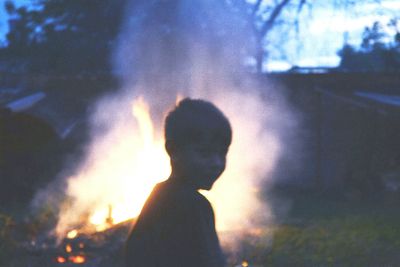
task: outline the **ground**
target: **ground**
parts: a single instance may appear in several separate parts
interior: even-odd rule
[[[385,193],[371,197],[357,196],[355,197],[333,193],[318,193],[307,191],[281,189],[272,191],[268,195],[269,200],[274,206],[283,201],[291,204],[286,213],[275,212],[279,215],[276,225],[263,226],[258,237],[244,237],[240,251],[235,254],[236,258],[232,261],[230,266],[246,266],[245,261],[251,266],[369,266],[398,266],[400,259],[398,252],[400,248],[400,215],[398,211],[399,197],[394,194],[389,195]],[[68,264],[61,265],[47,261],[46,266],[37,259],[43,256],[29,254],[18,246],[9,234],[18,219],[18,212],[10,212],[10,208],[3,207],[0,218],[0,266],[9,267],[20,267],[73,266]],[[115,253],[95,264],[85,264],[80,266],[107,267],[123,267],[120,254]],[[96,259],[96,253],[92,256]]]
[[[278,201],[286,199],[290,201],[291,205],[288,214],[284,215],[272,233],[272,241],[268,241],[271,237],[271,231],[266,231],[263,239],[269,242],[262,242],[263,238],[256,240],[248,240],[247,255],[243,255],[243,259],[261,266],[371,266],[398,266],[400,259],[398,252],[400,248],[400,215],[398,211],[399,200],[398,196],[385,193],[371,197],[359,196],[355,198],[351,196],[339,195],[335,193],[316,193],[305,191],[293,191],[281,190],[274,195],[278,197]]]

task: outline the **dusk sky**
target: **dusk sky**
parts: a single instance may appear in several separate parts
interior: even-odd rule
[[[273,68],[286,68],[290,65],[309,66],[336,66],[339,62],[339,58],[336,53],[343,45],[346,36],[349,43],[357,46],[361,40],[360,38],[363,30],[366,26],[371,26],[373,22],[378,20],[385,24],[392,18],[399,18],[400,8],[400,0],[381,0],[381,7],[383,8],[378,10],[376,4],[360,4],[364,1],[357,1],[355,10],[335,9],[326,1],[314,3],[312,10],[304,10],[301,15],[299,32],[290,34],[285,33],[284,36],[271,35],[271,39],[276,39],[279,45],[271,48],[270,66]],[[5,35],[8,30],[7,21],[7,15],[4,10],[4,4],[6,0],[0,0],[0,43],[5,42]],[[34,0],[15,0],[16,5],[31,4]],[[287,39],[297,39],[302,41],[287,41]]]
[[[0,42],[3,42],[5,38],[5,35],[8,30],[8,27],[7,22],[8,16],[4,8],[4,7],[6,0],[0,0]],[[17,6],[33,3],[33,0],[14,0]]]

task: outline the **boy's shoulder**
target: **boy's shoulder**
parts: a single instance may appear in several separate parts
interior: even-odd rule
[[[203,207],[211,208],[211,205],[207,199],[200,193],[196,190],[191,189],[184,185],[167,180],[156,185],[153,191],[154,195],[158,197],[158,201],[165,202],[163,201],[169,202],[173,202],[174,205],[182,206],[186,206],[190,208]]]

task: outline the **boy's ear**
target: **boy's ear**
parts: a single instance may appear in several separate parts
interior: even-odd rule
[[[172,160],[175,160],[177,155],[177,145],[171,140],[166,140],[165,144],[165,148],[168,154]]]

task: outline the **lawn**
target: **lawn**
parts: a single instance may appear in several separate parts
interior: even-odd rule
[[[367,266],[375,267],[386,266],[400,266],[400,223],[399,202],[397,196],[380,195],[369,198],[360,196],[354,198],[337,194],[304,192],[283,190],[271,193],[270,200],[273,204],[283,200],[291,202],[290,210],[278,220],[277,224],[272,226],[272,230],[267,228],[258,238],[253,237],[245,240],[242,247],[241,258],[249,262],[251,266]]]
[[[281,202],[290,203],[290,207],[284,214],[276,209],[277,219],[274,225],[263,226],[257,235],[244,237],[241,243],[241,248],[235,255],[229,266],[305,266],[309,267],[340,266],[362,266],[381,267],[400,266],[400,228],[399,197],[382,195],[371,198],[351,197],[330,193],[315,193],[307,191],[285,190],[275,190],[267,195],[272,207],[278,207]],[[10,208],[0,211],[0,266],[9,267],[26,266],[21,263],[25,263],[23,251],[19,252],[19,240],[24,238],[15,234],[15,229],[22,217],[16,212],[10,212]],[[120,254],[110,258],[121,259]],[[98,267],[109,266],[100,263]],[[120,262],[115,267],[124,266]]]

